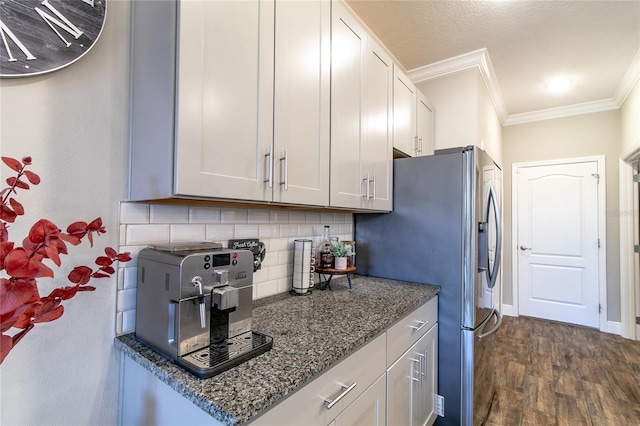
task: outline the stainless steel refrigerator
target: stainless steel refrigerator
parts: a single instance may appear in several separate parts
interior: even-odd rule
[[[499,275],[501,248],[501,232],[499,186],[500,169],[487,153],[475,146],[436,151],[435,155],[394,160],[393,212],[382,214],[356,214],[354,219],[357,248],[357,274],[437,285],[442,288],[439,294],[438,393],[444,397],[444,416],[438,418],[435,424],[458,425],[482,424],[489,414],[495,395],[495,371],[492,363],[493,335],[501,323],[496,283]]]

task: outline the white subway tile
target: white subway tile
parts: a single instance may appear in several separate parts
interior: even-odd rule
[[[281,251],[277,253],[277,264],[282,265],[292,264],[293,260],[293,250],[290,250],[286,251]]]
[[[267,267],[263,265],[258,271],[254,272],[253,276],[253,280],[254,286],[257,284],[268,281],[268,267]]]
[[[126,225],[122,224],[120,224],[118,229],[119,231],[119,235],[118,239],[120,244],[122,244],[125,242],[126,238]]]
[[[267,247],[266,255],[262,263],[263,270],[264,269],[273,266],[279,265],[279,253],[281,252],[270,252],[268,248]]]
[[[285,278],[287,275],[287,269],[288,271],[287,265],[275,265],[277,266],[269,267],[268,269],[269,275],[269,279],[272,280],[281,278]]]
[[[325,212],[321,213],[321,222],[326,225],[330,225],[334,223],[334,214],[332,213],[323,213]]]
[[[263,225],[259,225],[259,229],[258,234],[259,238],[264,239],[279,237],[280,228],[279,225],[275,224],[267,224]]]
[[[140,225],[132,224],[134,225],[127,225],[126,238],[125,245],[138,245],[161,242],[167,242],[170,238],[170,225],[166,224]]]
[[[303,225],[298,225],[298,232],[297,237],[300,238],[310,238],[314,236],[314,225],[310,224],[305,224]]]
[[[220,223],[221,219],[221,212],[219,208],[206,207],[198,206],[191,206],[189,212],[189,223],[200,223],[209,224]]]
[[[253,224],[259,224],[264,223],[266,224],[270,222],[270,212],[267,210],[248,209],[248,223]]]
[[[270,223],[288,223],[289,221],[289,212],[285,211],[277,210],[271,210],[270,213]]]
[[[171,226],[171,235],[170,239],[172,242],[187,241],[201,241],[206,239],[206,228],[205,224],[175,224]]]
[[[134,309],[136,308],[136,297],[137,289],[125,289],[118,291],[117,296],[117,312],[123,312],[127,310]]]
[[[133,310],[129,310],[122,312],[122,334],[126,334],[131,333],[135,331],[135,327],[136,311],[134,308]]]
[[[288,238],[274,238],[269,241],[269,249],[273,252],[286,250],[290,250],[290,243]]]
[[[289,223],[295,224],[304,223],[306,222],[306,213],[302,211],[291,211],[289,214]]]
[[[278,286],[278,280],[273,280],[263,283],[258,286],[258,298],[262,298],[271,296],[279,293]]]
[[[121,202],[120,207],[120,224],[140,224],[149,223],[150,221],[149,205],[143,203]]]
[[[221,210],[221,223],[226,224],[230,224],[247,223],[248,217],[248,213],[247,209],[235,209],[225,208]]]
[[[183,223],[188,223],[189,215],[189,206],[175,205],[153,204],[150,207],[150,223],[166,223],[170,224]]]
[[[126,334],[122,332],[123,328],[123,313],[121,312],[117,312],[116,315],[116,335],[119,335]]]
[[[123,289],[129,289],[137,287],[137,267],[124,267],[123,270]]]
[[[316,224],[321,222],[321,216],[320,212],[306,212],[306,223]]]
[[[292,290],[293,286],[292,281],[292,279],[288,278],[278,279],[278,292],[280,293],[284,293]]]
[[[241,239],[242,238],[258,238],[259,232],[259,225],[235,225],[235,238]]]
[[[235,238],[234,233],[235,228],[234,225],[206,225],[206,240],[217,240],[226,242],[226,240]]]
[[[288,238],[296,237],[298,234],[298,225],[294,224],[282,224],[284,225],[280,225],[280,237],[290,237]]]

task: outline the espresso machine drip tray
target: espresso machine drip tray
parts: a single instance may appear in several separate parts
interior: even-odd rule
[[[273,342],[271,337],[255,331],[249,331],[223,341],[218,343],[212,343],[209,347],[201,349],[184,356],[178,358],[177,363],[200,378],[209,378],[246,361],[271,349]]]

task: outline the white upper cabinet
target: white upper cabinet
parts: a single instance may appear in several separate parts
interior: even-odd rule
[[[330,91],[330,60],[331,2],[317,0],[313,1],[281,1],[276,2],[275,29],[275,74],[273,172],[273,200],[277,202],[325,206],[329,205]]]
[[[174,198],[212,198],[326,206],[329,201],[329,165],[330,3],[322,0],[298,2],[285,1],[261,0],[257,1],[153,1],[135,2],[133,6],[133,83],[131,177],[130,198],[134,200]]]
[[[416,132],[416,156],[429,155],[434,153],[433,138],[433,109],[425,96],[417,89]]]
[[[358,209],[391,210],[392,151],[390,118],[392,103],[392,62],[386,53],[372,40],[356,18],[342,3],[337,1],[333,3],[332,20],[331,144],[331,206]]]
[[[409,156],[433,155],[433,109],[427,99],[416,87],[402,71],[395,67],[394,72],[394,91],[393,142],[394,148]]]

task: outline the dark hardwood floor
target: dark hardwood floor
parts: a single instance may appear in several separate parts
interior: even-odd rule
[[[617,425],[640,425],[640,343],[592,329],[560,323],[523,317],[504,317],[502,326],[496,334],[497,393],[487,424],[492,426],[545,425]]]

